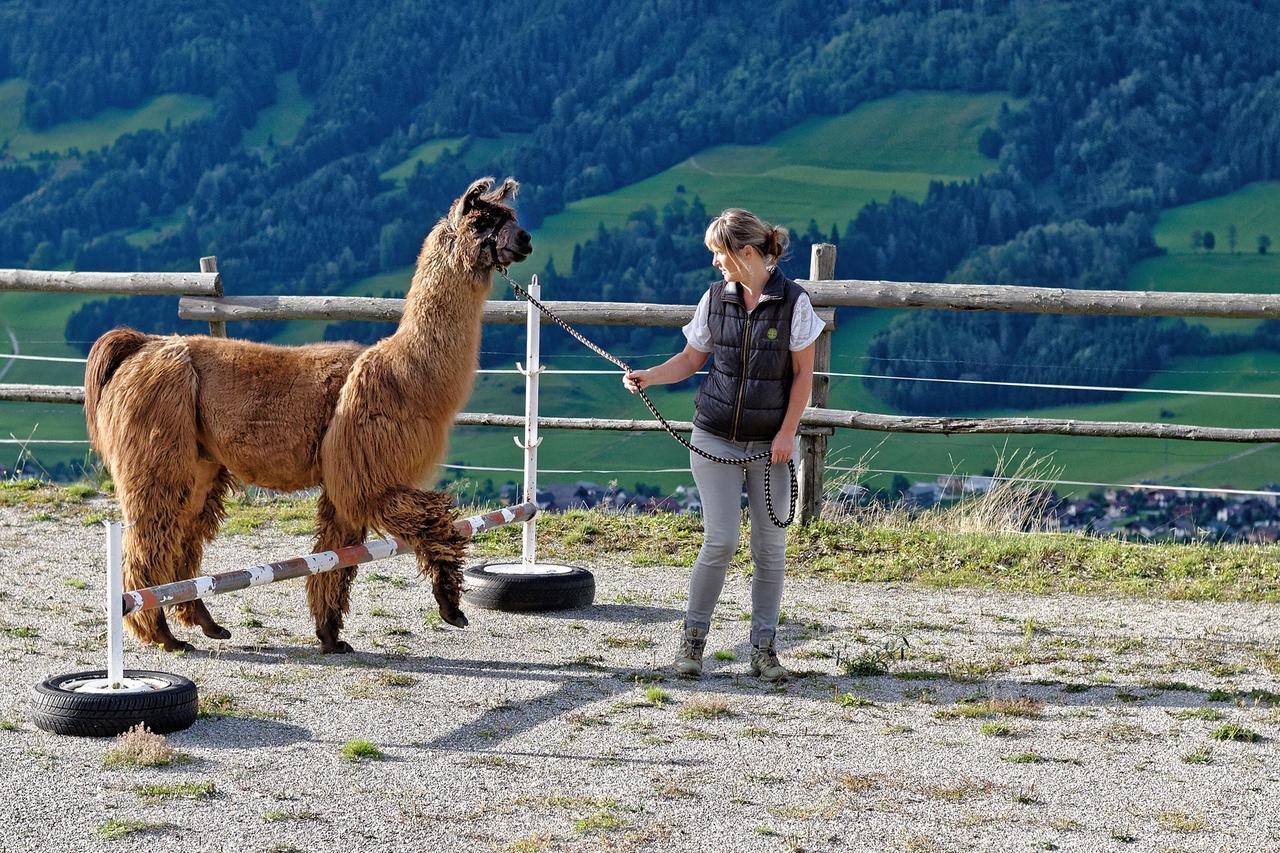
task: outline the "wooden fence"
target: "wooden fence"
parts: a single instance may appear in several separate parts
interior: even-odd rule
[[[828,409],[831,342],[836,307],[912,308],[1122,316],[1167,316],[1260,319],[1280,318],[1280,295],[1082,290],[1017,286],[834,280],[835,246],[822,244],[813,246],[809,279],[800,281],[828,326],[817,342],[814,389],[801,423],[802,453],[799,465],[802,522],[817,517],[821,509],[828,438],[836,428],[938,434],[982,433],[1039,434],[1257,443],[1280,441],[1280,429],[1242,429],[1142,422],[1108,422],[1029,418],[950,418],[889,415]],[[224,335],[227,321],[278,320],[353,320],[399,322],[405,300],[364,297],[302,296],[224,297],[214,258],[202,258],[200,273],[77,273],[0,270],[0,290],[121,294],[156,293],[180,295],[179,318],[210,323],[211,334]],[[680,327],[690,320],[694,306],[639,303],[546,301],[545,305],[572,324]],[[541,429],[653,431],[663,428],[657,421],[572,417],[538,417]],[[0,400],[65,403],[82,403],[82,387],[0,384]],[[522,301],[487,302],[483,322],[499,324],[525,323],[526,309]],[[465,412],[458,415],[456,425],[521,427],[523,416]],[[678,430],[690,430],[690,422],[672,422]]]

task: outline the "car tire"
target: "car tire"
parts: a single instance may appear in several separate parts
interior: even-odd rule
[[[594,602],[595,582],[592,572],[582,568],[571,566],[540,566],[536,571],[523,571],[520,563],[489,563],[467,569],[464,573],[463,601],[483,609],[522,612],[572,609],[590,606]]]
[[[77,685],[107,679],[106,670],[96,670],[51,676],[33,687],[31,695],[31,721],[39,728],[57,734],[96,737],[106,737],[120,734],[142,722],[153,732],[164,734],[186,729],[196,720],[198,709],[197,687],[191,680],[178,675],[156,671],[126,670],[123,677],[131,681],[144,683],[149,689],[98,692],[76,689]]]

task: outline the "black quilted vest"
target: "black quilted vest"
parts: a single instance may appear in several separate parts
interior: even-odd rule
[[[711,285],[709,301],[709,324],[713,347],[711,368],[697,395],[695,425],[715,435],[734,441],[773,441],[785,417],[792,381],[790,342],[793,308],[803,290],[775,268],[765,286],[755,309],[749,313],[742,304],[739,284],[721,281]]]

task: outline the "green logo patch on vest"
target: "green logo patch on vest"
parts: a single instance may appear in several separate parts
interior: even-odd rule
[[[772,327],[767,330],[766,336],[770,341],[778,339],[778,331],[776,327]]]

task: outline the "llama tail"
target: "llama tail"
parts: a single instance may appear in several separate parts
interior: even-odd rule
[[[85,397],[84,408],[89,437],[92,443],[97,447],[96,410],[103,390],[121,364],[154,337],[128,328],[121,327],[109,331],[96,341],[89,352],[85,375]]]

